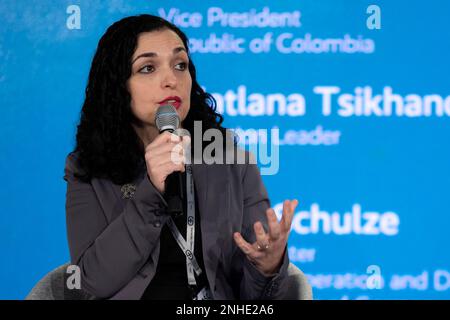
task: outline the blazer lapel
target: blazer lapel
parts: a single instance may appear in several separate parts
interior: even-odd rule
[[[198,206],[201,218],[202,245],[203,249],[203,258],[207,276],[210,286],[210,291],[214,294],[217,266],[222,252],[219,238],[220,214],[218,208],[224,208],[228,204],[222,203],[217,203],[220,199],[214,194],[210,194],[211,191],[216,192],[215,188],[211,188],[210,184],[216,182],[210,165],[204,164],[194,164],[192,168],[195,187],[197,194]]]

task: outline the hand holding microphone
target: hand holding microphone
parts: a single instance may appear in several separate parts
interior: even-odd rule
[[[189,137],[182,138],[172,133],[179,128],[180,120],[175,108],[172,105],[168,104],[158,108],[155,119],[156,125],[161,134],[151,143],[146,148],[145,156],[147,167],[147,172],[151,181],[158,190],[163,193],[168,205],[168,214],[175,215],[182,213],[183,209],[183,200],[184,192],[181,172],[185,172],[185,158],[184,149],[190,142]]]
[[[167,131],[161,134],[151,143],[146,147],[145,156],[148,177],[156,188],[162,193],[164,193],[166,188],[165,183],[167,177],[172,173],[176,171],[180,172],[184,172],[185,170],[184,162],[180,163],[173,162],[173,159],[183,157],[182,140],[180,137]]]

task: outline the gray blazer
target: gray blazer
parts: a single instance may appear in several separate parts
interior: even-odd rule
[[[160,251],[159,239],[161,230],[168,217],[163,212],[167,204],[161,194],[152,184],[143,168],[142,173],[134,182],[138,188],[132,198],[123,199],[121,187],[106,179],[93,178],[90,183],[84,183],[74,177],[74,173],[82,171],[77,163],[77,153],[72,153],[67,156],[64,178],[67,182],[66,205],[66,217],[68,241],[72,263],[80,267],[82,288],[97,298],[108,299],[139,299],[155,274]],[[261,274],[234,243],[233,232],[240,231],[248,242],[253,243],[255,239],[253,228],[254,221],[261,221],[267,229],[266,209],[270,207],[270,201],[262,181],[258,167],[254,164],[193,164],[194,187],[197,194],[202,236],[203,256],[208,282],[214,299],[281,299],[285,293],[287,277],[288,255],[285,248],[282,266],[275,276],[268,278]]]

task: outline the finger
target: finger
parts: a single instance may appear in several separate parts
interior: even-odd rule
[[[151,176],[155,177],[158,183],[164,183],[169,175],[174,172],[185,172],[185,166],[183,163],[179,164],[177,164],[171,161],[171,159],[166,159],[165,162],[158,162],[157,164],[153,165],[149,168],[150,172],[149,170]]]
[[[153,141],[153,142],[149,144],[146,148],[152,148],[157,147],[163,144],[170,142],[177,143],[181,141],[181,138],[178,136],[174,134],[169,132],[170,131],[165,131],[157,136]]]
[[[263,257],[266,254],[262,251],[258,251],[255,247],[256,246],[249,243],[244,239],[240,233],[236,232],[235,234],[234,232],[234,239],[236,243],[241,250],[247,257],[248,259],[252,260],[256,260]]]
[[[275,240],[279,239],[281,232],[280,224],[278,223],[276,215],[273,209],[269,208],[268,210],[267,208],[266,215],[268,220],[269,232],[269,236],[271,240]]]
[[[177,144],[174,148],[175,149],[171,150],[170,157],[171,161],[176,164],[185,164],[185,152],[181,144]]]
[[[156,147],[165,143],[170,142],[173,138],[170,136],[174,135],[168,131],[166,131],[156,136],[156,138],[146,147]]]
[[[292,200],[293,208],[294,210],[296,208],[298,204],[298,200],[297,199],[293,199],[295,200]]]
[[[290,210],[288,216],[287,214],[286,223],[286,230],[290,231],[291,225],[295,211],[296,208],[298,204],[298,200],[295,199],[291,201],[290,206]]]
[[[164,179],[165,180],[167,176],[176,171],[183,172],[185,171],[185,166],[182,164],[175,164],[169,160],[169,162],[167,162],[159,167],[158,166],[159,173],[160,171]]]
[[[254,251],[254,249],[251,244],[246,241],[239,232],[235,232],[233,235],[233,237],[237,246],[242,250],[244,254],[249,255]]]
[[[169,153],[174,150],[178,150],[183,147],[182,146],[181,142],[177,143],[169,141],[161,145],[154,147],[153,147],[146,149],[146,154],[149,158],[153,158],[162,155]]]
[[[287,207],[289,203],[289,200],[284,200],[283,203],[282,216],[280,222],[280,224],[283,229],[283,231],[285,231],[286,223],[286,213],[288,208]]]
[[[289,203],[286,215],[284,217],[284,223],[283,227],[286,232],[290,232],[292,222],[295,210],[298,204],[298,201],[295,199]]]
[[[185,163],[187,163],[191,164],[191,137],[189,136],[183,136],[182,138],[183,152],[184,150]]]
[[[184,146],[189,146],[191,142],[191,137],[187,135],[180,137],[182,138],[182,142]]]
[[[175,143],[169,142],[165,144],[153,149],[147,149],[146,154],[145,156],[148,161],[154,161],[152,162],[163,161],[160,159],[166,160],[167,156],[169,158],[174,155],[178,155],[182,156],[184,155],[184,151],[182,143]]]
[[[294,212],[295,212],[295,210],[298,204],[298,200],[296,199],[295,199],[291,201],[291,211]]]
[[[161,170],[161,167],[165,166],[168,164],[183,165],[185,164],[185,160],[184,155],[182,150],[176,150],[167,154],[162,154],[157,156],[153,156],[151,160],[150,160],[153,166],[155,166],[157,170]]]
[[[285,200],[283,203],[283,211],[282,218],[280,222],[281,227],[283,232],[289,232],[293,216],[293,211],[291,205],[291,201],[289,200]]]
[[[258,221],[253,225],[256,237],[256,245],[258,245],[262,247],[268,244],[268,237],[265,231],[264,230],[262,223]]]

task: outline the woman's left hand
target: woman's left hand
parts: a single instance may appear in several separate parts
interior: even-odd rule
[[[277,273],[281,264],[290,230],[294,211],[298,203],[297,200],[290,201],[286,199],[283,204],[283,214],[279,223],[275,213],[272,208],[267,209],[266,213],[268,221],[269,232],[266,233],[261,222],[257,221],[254,225],[254,229],[256,236],[256,241],[252,244],[248,243],[239,232],[234,232],[234,239],[237,245],[262,274],[266,276],[270,276]]]

